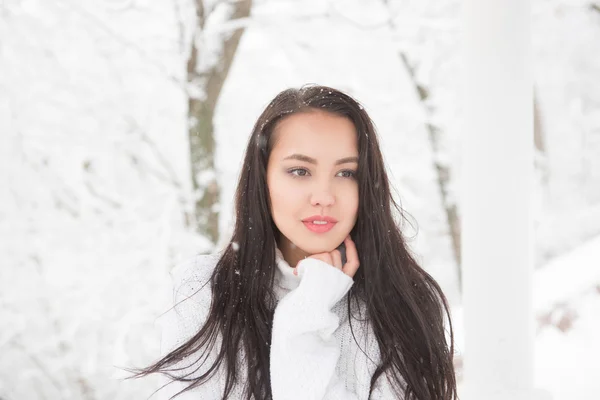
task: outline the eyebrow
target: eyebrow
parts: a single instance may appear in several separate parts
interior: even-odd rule
[[[317,160],[311,157],[305,155],[299,154],[293,154],[289,156],[284,158],[283,160],[293,159],[306,162],[313,164],[318,164]],[[341,165],[339,164],[349,163],[353,162],[358,163],[358,157],[347,157],[340,159],[335,162],[335,165]]]

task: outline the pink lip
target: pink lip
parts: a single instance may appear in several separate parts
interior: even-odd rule
[[[309,217],[302,220],[304,222],[321,221],[325,221],[333,223],[339,222],[336,219],[331,217],[327,216],[314,215],[314,216]]]
[[[313,232],[318,233],[323,233],[327,232],[332,229],[337,222],[337,220],[333,218],[325,216],[315,216],[304,219],[303,222],[307,228]],[[326,224],[314,224],[313,221],[326,221]]]

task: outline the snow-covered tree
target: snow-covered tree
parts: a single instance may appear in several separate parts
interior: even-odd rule
[[[216,244],[219,237],[219,186],[216,175],[214,159],[215,145],[213,119],[218,99],[228,74],[244,29],[244,19],[249,18],[252,0],[243,0],[231,2],[214,0],[196,0],[193,5],[194,12],[187,11],[186,15],[195,15],[188,40],[184,44],[189,48],[187,62],[188,130],[190,149],[191,174],[194,192],[194,211],[188,220],[197,230],[199,234],[205,236]],[[181,37],[185,38],[188,30],[183,19],[181,25]]]

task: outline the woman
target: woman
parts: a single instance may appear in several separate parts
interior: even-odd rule
[[[160,373],[167,377],[167,386],[158,393],[180,394],[180,399],[391,399],[448,400],[456,398],[452,327],[447,341],[444,328],[445,316],[450,321],[447,302],[438,284],[418,265],[407,248],[392,210],[401,211],[392,198],[374,126],[365,111],[354,99],[334,89],[320,86],[307,86],[297,90],[292,88],[277,95],[258,119],[249,140],[235,199],[236,221],[230,244],[218,254],[199,256],[174,274],[177,303],[163,322],[163,358],[136,376]]]

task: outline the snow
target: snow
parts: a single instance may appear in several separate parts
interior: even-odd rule
[[[534,272],[532,297],[535,320],[535,386],[545,390],[552,395],[552,400],[595,400],[600,389],[600,366],[597,362],[597,358],[600,354],[600,343],[597,338],[600,337],[600,304],[600,235],[557,258]],[[464,346],[463,315],[461,306],[456,306],[451,310],[455,331],[456,351],[460,360],[463,354]]]
[[[600,235],[578,246],[575,251],[557,257],[545,265],[545,267],[536,271],[533,290],[535,294],[533,306],[534,310],[540,312],[575,298],[592,289],[597,289],[600,284]]]
[[[187,133],[185,63],[191,38],[192,1],[158,2],[144,0],[78,1],[6,0],[0,3],[0,282],[0,350],[0,397],[8,399],[124,399],[148,397],[156,387],[156,379],[120,381],[126,374],[116,367],[146,365],[158,356],[159,336],[153,322],[167,308],[171,269],[195,253],[209,250],[209,242],[186,228],[185,213],[192,208]],[[224,244],[233,219],[233,193],[248,135],[261,109],[283,88],[317,82],[342,89],[357,98],[375,121],[396,196],[409,214],[404,229],[420,262],[439,281],[451,301],[461,350],[460,301],[450,239],[436,183],[433,159],[455,170],[460,161],[460,110],[458,106],[459,42],[459,0],[369,2],[332,0],[255,0],[250,19],[223,24],[223,6],[213,16],[202,39],[210,50],[219,46],[211,41],[241,24],[247,27],[218,104],[215,118],[217,179],[221,184],[220,225]],[[558,399],[597,399],[600,372],[595,361],[600,355],[600,292],[600,79],[600,15],[583,0],[533,0],[532,19],[535,81],[547,150],[538,156],[538,181],[535,188],[536,262],[533,297],[536,320],[536,383]],[[425,105],[420,103],[413,84],[398,55],[403,52],[430,95]],[[428,121],[442,130],[440,152],[433,153],[424,125]],[[449,198],[455,200],[458,174],[451,179]]]
[[[542,387],[552,394],[554,400],[567,400],[571,399],[586,400],[596,400],[600,391],[600,368],[597,359],[600,354],[600,344],[598,340],[600,336],[600,324],[598,316],[600,312],[600,292],[597,285],[594,290],[589,291],[569,302],[566,312],[574,320],[568,330],[564,331],[555,325],[551,325],[544,328],[537,334],[535,351],[537,355],[536,359],[535,380],[538,387]]]

